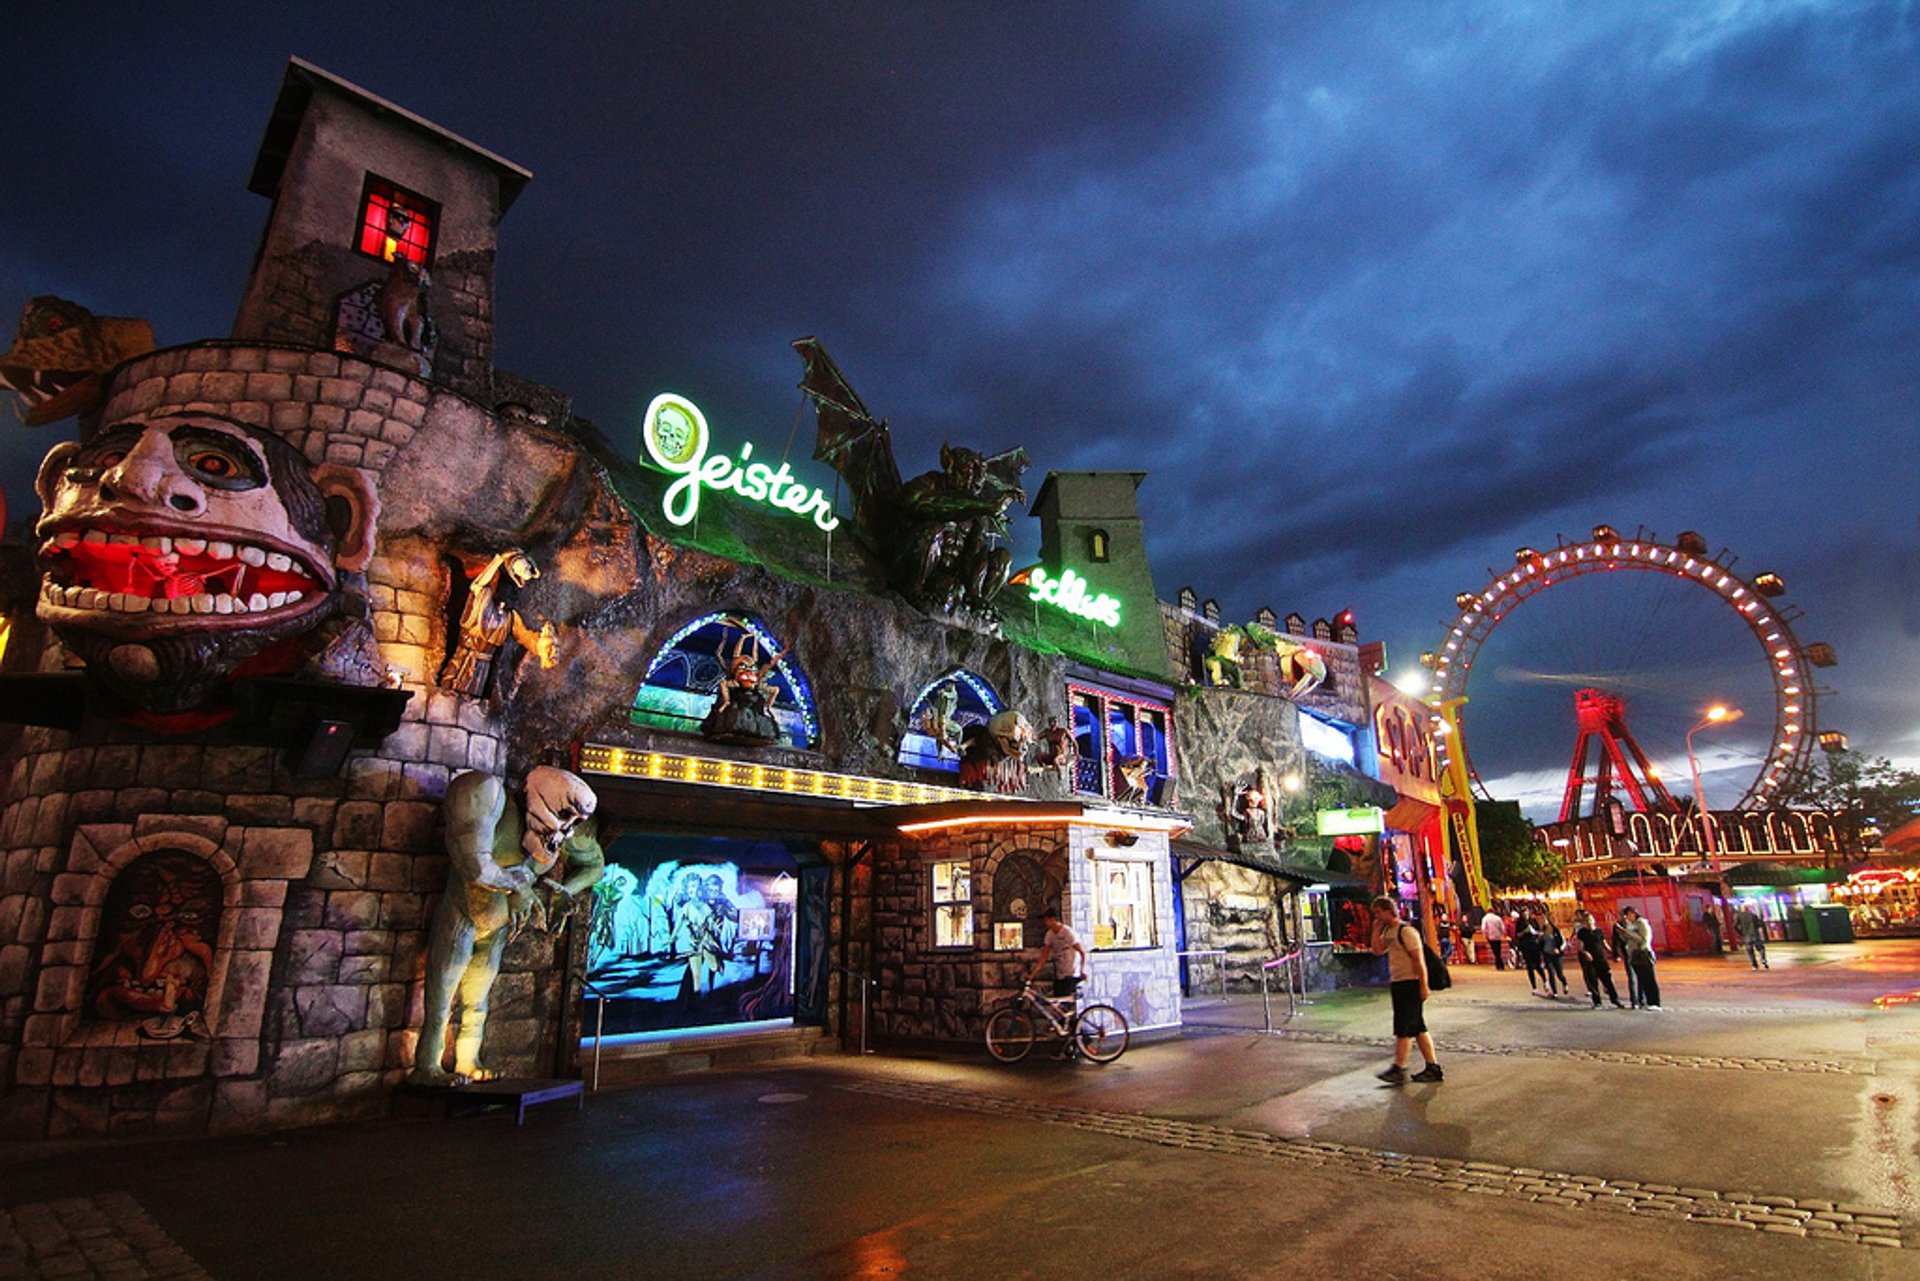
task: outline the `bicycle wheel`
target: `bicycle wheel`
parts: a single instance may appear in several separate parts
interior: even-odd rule
[[[1117,1060],[1126,1049],[1130,1040],[1130,1029],[1125,1017],[1111,1005],[1097,1004],[1085,1008],[1073,1022],[1073,1041],[1080,1053],[1093,1062],[1103,1064]]]
[[[991,1055],[1001,1062],[1012,1063],[1022,1059],[1032,1050],[1035,1039],[1035,1030],[1032,1018],[1023,1010],[1015,1008],[1004,1008],[991,1015],[986,1028],[986,1043]]]

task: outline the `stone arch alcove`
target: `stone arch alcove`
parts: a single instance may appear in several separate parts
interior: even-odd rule
[[[81,962],[64,978],[63,1043],[121,1043],[215,1034],[242,900],[241,877],[232,856],[210,840],[191,832],[159,831],[131,838],[108,851],[86,882],[74,940]],[[176,1024],[196,1013],[206,1026],[189,1033]]]
[[[781,744],[806,750],[818,747],[820,736],[818,711],[807,675],[782,641],[755,616],[740,611],[718,610],[697,615],[672,632],[655,653],[635,695],[630,717],[634,724],[681,733],[698,734],[717,693],[727,664],[740,647],[764,657],[780,651],[783,655],[765,679],[776,695],[771,713],[781,729]]]

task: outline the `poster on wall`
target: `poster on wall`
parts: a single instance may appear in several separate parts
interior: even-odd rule
[[[588,961],[588,980],[606,999],[605,1028],[608,1034],[658,1031],[790,1019],[793,1015],[796,881],[791,867],[765,866],[718,858],[650,858],[625,854],[617,844],[598,887]],[[768,845],[742,846],[764,852]]]

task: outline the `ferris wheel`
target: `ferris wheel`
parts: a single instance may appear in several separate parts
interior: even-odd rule
[[[1511,571],[1494,573],[1482,589],[1456,595],[1457,614],[1438,649],[1421,656],[1438,700],[1464,699],[1468,771],[1477,795],[1492,799],[1483,776],[1516,779],[1518,754],[1530,752],[1534,778],[1546,777],[1548,722],[1563,723],[1570,691],[1583,719],[1566,796],[1577,798],[1588,717],[1600,701],[1615,712],[1627,707],[1655,752],[1673,754],[1707,701],[1737,700],[1748,722],[1739,746],[1721,746],[1714,810],[1759,810],[1774,806],[1783,788],[1810,764],[1817,738],[1815,669],[1835,663],[1831,645],[1800,643],[1791,625],[1800,612],[1778,602],[1786,588],[1777,574],[1739,575],[1727,550],[1711,554],[1703,536],[1690,530],[1667,542],[1642,528],[1631,538],[1601,524],[1587,541],[1517,549]],[[1624,742],[1652,778],[1652,791],[1671,804],[1658,772],[1629,734]]]

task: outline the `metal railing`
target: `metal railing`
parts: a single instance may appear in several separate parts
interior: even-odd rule
[[[861,985],[860,1042],[860,1054],[865,1055],[872,1053],[868,1046],[869,1002],[869,993],[875,985],[875,980],[846,966],[832,965],[832,969],[840,972]]]
[[[1275,1032],[1270,994],[1270,975],[1277,970],[1283,971],[1285,979],[1288,1002],[1287,1019],[1291,1019],[1297,1012],[1298,1006],[1311,1003],[1305,995],[1304,949],[1297,949],[1261,964],[1262,1001],[1265,1018],[1264,1032],[1268,1034]]]
[[[1181,959],[1205,957],[1213,957],[1218,981],[1220,999],[1225,1000],[1228,995],[1227,987],[1226,960],[1228,954],[1225,949],[1202,949],[1176,952],[1176,956]],[[1195,986],[1190,977],[1188,986]]]
[[[582,979],[583,991],[596,1000],[596,1023],[591,1077],[588,1088],[590,1092],[597,1092],[600,1071],[601,1051],[604,1029],[604,1018],[608,995],[589,980]]]

